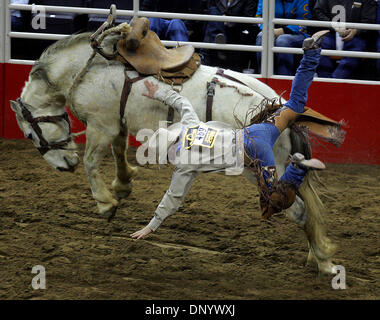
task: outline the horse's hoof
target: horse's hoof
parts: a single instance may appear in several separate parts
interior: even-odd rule
[[[126,184],[121,184],[118,180],[114,180],[112,183],[112,187],[118,200],[128,198],[128,197],[132,191],[132,182],[130,182]]]
[[[337,273],[337,269],[336,265],[329,260],[322,262],[318,262],[318,269],[321,273],[326,274],[335,274]]]
[[[118,201],[115,199],[111,199],[111,202],[103,203],[100,202],[97,204],[98,206],[99,213],[103,216],[107,218],[108,221],[110,221],[115,215],[118,205]]]
[[[112,222],[111,221],[114,217],[116,213],[117,209],[117,207],[113,207],[112,209],[103,213],[104,217],[106,218],[108,222]]]
[[[116,196],[118,200],[124,199],[128,198],[130,194],[132,191],[133,190],[128,190],[130,191],[120,192],[116,193]]]

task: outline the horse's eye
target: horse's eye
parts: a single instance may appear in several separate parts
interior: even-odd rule
[[[33,137],[31,133],[30,132],[27,136],[27,139],[33,140]]]
[[[143,33],[144,38],[147,34],[147,31],[145,29],[143,32]]]

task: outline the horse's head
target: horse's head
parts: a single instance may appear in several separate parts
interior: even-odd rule
[[[69,171],[73,172],[79,161],[79,157],[76,151],[76,146],[72,139],[71,128],[70,121],[66,112],[56,115],[47,115],[37,114],[33,107],[24,102],[20,98],[16,101],[10,101],[12,110],[15,112],[18,125],[23,132],[26,138],[32,140],[34,144],[47,162],[56,169],[60,171]]]
[[[135,17],[130,21],[131,30],[126,39],[126,46],[128,50],[135,50],[139,47],[140,43],[145,37],[148,33],[149,29],[149,21],[147,18],[143,17],[139,18],[140,17]]]

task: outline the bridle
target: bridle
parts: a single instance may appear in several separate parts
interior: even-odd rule
[[[42,155],[46,154],[49,150],[56,150],[60,149],[65,150],[68,144],[72,139],[71,132],[71,124],[67,112],[62,113],[64,114],[53,116],[46,116],[34,117],[27,107],[27,106],[32,107],[25,103],[19,98],[16,100],[21,108],[23,119],[28,122],[31,126],[35,133],[39,139],[40,146],[37,148]],[[53,142],[48,142],[43,136],[42,131],[39,125],[40,122],[44,122],[57,123],[63,120],[67,122],[69,129],[69,137],[63,141]],[[27,138],[32,139],[31,136]]]

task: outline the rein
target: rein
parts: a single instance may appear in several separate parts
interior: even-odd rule
[[[31,126],[39,139],[40,147],[37,148],[42,155],[46,154],[48,151],[53,150],[62,149],[64,150],[68,143],[72,140],[71,135],[71,124],[67,112],[65,112],[61,115],[51,116],[46,116],[34,117],[27,107],[26,103],[22,102],[21,98],[16,99],[21,109],[24,120],[31,124]],[[62,120],[67,122],[69,129],[69,137],[63,141],[55,142],[48,142],[44,137],[41,129],[39,125],[40,122],[48,122],[56,124]]]

